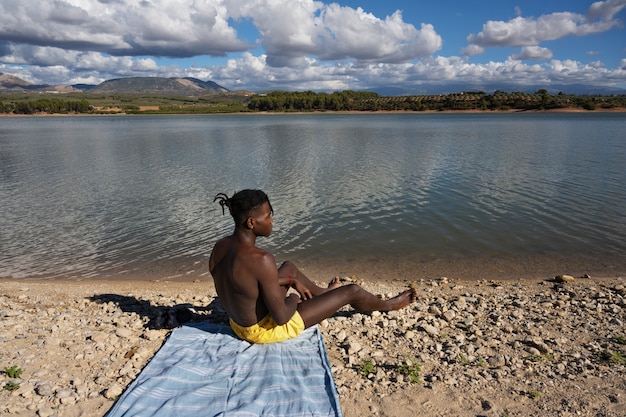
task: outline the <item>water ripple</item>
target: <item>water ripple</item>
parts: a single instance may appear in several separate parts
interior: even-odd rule
[[[127,272],[159,276],[206,275],[206,259],[216,239],[232,231],[232,221],[213,200],[214,194],[253,187],[267,190],[275,210],[274,235],[258,242],[280,258],[287,256],[305,259],[356,259],[404,256],[411,259],[522,256],[546,253],[568,256],[617,257],[626,251],[625,189],[626,145],[620,136],[626,126],[625,118],[606,115],[549,116],[501,115],[421,115],[291,116],[136,118],[5,119],[0,130],[0,231],[0,277],[93,277]]]

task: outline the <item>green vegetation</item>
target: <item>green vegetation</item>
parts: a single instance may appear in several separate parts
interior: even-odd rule
[[[13,391],[19,389],[20,385],[19,383],[16,383],[12,381],[8,381],[3,387],[3,389],[9,391]]]
[[[14,366],[4,368],[4,373],[10,378],[18,378],[20,377],[23,370],[15,365],[12,365]]]
[[[375,369],[375,364],[371,361],[365,361],[359,368],[359,373],[363,375],[364,377],[368,377],[371,373],[373,373]]]
[[[607,362],[611,364],[620,365],[626,365],[626,357],[621,352],[617,351],[603,350],[605,351],[598,352],[597,354],[600,360]]]
[[[20,377],[22,373],[22,369],[14,365],[10,367],[5,367],[3,371],[9,378],[16,379]],[[14,381],[7,381],[3,387],[4,390],[11,391],[17,390],[20,386],[20,384]]]
[[[421,364],[417,363],[414,359],[407,358],[403,363],[399,365],[397,369],[399,373],[400,373],[408,377],[409,383],[421,383],[420,375],[421,369]]]
[[[0,93],[0,113],[17,114],[206,114],[221,113],[266,112],[388,111],[468,111],[546,110],[564,108],[575,108],[589,110],[619,108],[626,108],[626,95],[587,95],[579,96],[560,93],[553,96],[543,89],[533,93],[495,91],[492,95],[482,92],[463,92],[450,94],[384,97],[372,92],[343,91],[331,93],[272,91],[262,94],[255,94],[240,92],[217,93],[195,96],[179,96],[163,94],[133,93],[68,93],[51,97],[44,97],[39,93]]]
[[[623,336],[616,334],[612,337],[612,341],[615,343],[621,344],[622,345],[626,345],[626,338]]]
[[[30,101],[20,101],[7,105],[3,104],[2,106],[5,110],[8,108],[15,114],[30,114],[39,113],[56,114],[79,113],[85,113],[90,111],[90,106],[88,100],[65,100],[44,98]]]
[[[609,360],[608,358],[609,362],[617,364],[626,365],[626,358],[621,352],[617,351],[610,353]]]
[[[183,97],[168,95],[129,93],[92,94],[88,93],[71,93],[63,94],[61,98],[41,98],[41,94],[24,94],[13,93],[9,94],[0,94],[0,113],[19,114],[203,114],[249,112],[247,105],[248,96],[241,94],[219,93],[202,96]]]
[[[248,109],[255,111],[303,112],[318,111],[371,111],[376,109],[378,94],[367,92],[357,92],[349,91],[335,92],[331,94],[325,93],[316,93],[311,91],[299,92],[273,91],[266,94],[261,94],[253,96],[248,103]]]
[[[551,95],[543,89],[531,94],[518,92],[510,93],[498,91],[492,94],[481,92],[465,92],[441,95],[402,96],[382,97],[375,93],[347,91],[331,93],[295,92],[274,91],[253,96],[249,101],[248,108],[253,111],[301,112],[312,111],[430,111],[465,110],[502,111],[513,109],[528,110],[542,110],[571,107],[588,109],[626,107],[626,95],[614,96],[580,96],[563,94]]]

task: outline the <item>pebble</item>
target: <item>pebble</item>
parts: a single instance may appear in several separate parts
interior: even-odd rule
[[[109,387],[104,393],[104,397],[108,399],[114,399],[123,393],[123,387],[119,384],[115,383]]]

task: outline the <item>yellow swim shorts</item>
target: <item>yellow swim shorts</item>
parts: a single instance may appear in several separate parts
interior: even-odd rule
[[[229,319],[230,326],[237,336],[252,343],[259,343],[257,344],[280,342],[298,336],[305,328],[304,321],[297,310],[290,320],[286,323],[282,325],[278,325],[271,316],[270,314],[266,315],[260,322],[254,325],[247,327],[242,326],[238,324],[231,319]]]

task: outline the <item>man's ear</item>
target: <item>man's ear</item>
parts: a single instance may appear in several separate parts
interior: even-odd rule
[[[245,223],[247,228],[251,230],[253,229],[255,224],[255,220],[251,217],[248,217]]]

